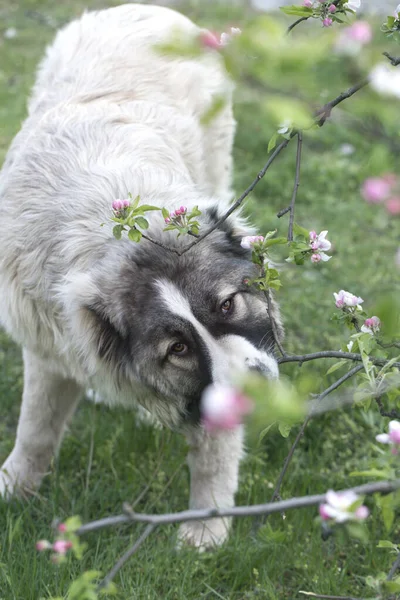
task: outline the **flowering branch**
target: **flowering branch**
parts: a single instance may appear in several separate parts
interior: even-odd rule
[[[286,357],[287,355],[280,342],[276,324],[275,320],[273,317],[272,302],[270,292],[270,290],[265,290],[264,294],[267,300],[268,313],[269,315],[275,343],[281,353],[283,357]]]
[[[288,34],[299,24],[304,21],[307,21],[310,17],[306,16],[308,17],[301,17],[290,25],[287,29],[286,34]]]
[[[324,398],[358,372],[364,369],[364,365],[357,365],[330,386],[315,398],[313,405],[307,417],[303,423],[295,439],[285,460],[274,490],[271,501],[276,500],[279,496],[282,483],[283,480],[289,465],[293,457],[296,448],[302,437],[309,422],[314,415],[316,405]]]
[[[276,360],[280,364],[288,362],[299,362],[301,366],[301,363],[322,358],[337,358],[361,362],[362,358],[361,354],[338,351],[322,351],[313,353],[301,355],[287,355]],[[387,360],[369,356],[369,360],[374,364],[380,366],[384,366],[389,362]],[[400,362],[393,362],[392,366],[400,368]]]

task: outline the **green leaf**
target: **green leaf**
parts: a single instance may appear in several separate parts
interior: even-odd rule
[[[169,218],[170,213],[166,208],[162,208],[161,210],[162,212],[162,216],[165,218],[163,219]]]
[[[291,431],[292,426],[290,424],[280,421],[278,423],[278,429],[283,438],[287,438],[289,435]]]
[[[142,233],[136,229],[135,228],[131,228],[128,233],[128,236],[130,240],[137,243],[140,242],[140,241],[142,237]]]
[[[299,6],[295,5],[289,5],[291,6],[280,7],[280,10],[286,14],[291,16],[310,17],[314,14],[312,8]]]
[[[136,218],[136,225],[143,229],[148,229],[149,225],[148,220],[143,217],[140,216]]]
[[[400,577],[399,577],[395,579],[397,580],[389,581],[384,581],[383,580],[382,585],[385,589],[386,590],[391,593],[400,591]]]
[[[259,435],[259,440],[258,438],[259,443],[262,441],[269,431],[275,424],[276,422],[274,421],[261,431]]]
[[[123,226],[124,225],[117,225],[113,227],[113,233],[114,237],[118,240],[120,240],[122,236]]]
[[[280,134],[276,133],[270,138],[268,145],[267,150],[268,153],[272,151],[275,147],[276,146],[279,135]]]
[[[132,205],[131,203],[131,207],[134,211],[138,206],[140,201],[140,195],[137,195],[133,201]]]
[[[349,362],[348,360],[342,359],[333,365],[327,370],[326,375],[330,374],[334,372]]]
[[[139,211],[142,213],[149,211],[158,210],[156,211],[162,210],[161,208],[156,206],[144,204],[145,205],[140,205],[137,210],[138,213]]]
[[[390,541],[388,540],[380,540],[377,546],[379,548],[388,548],[396,551],[397,553],[398,549],[398,546]]]
[[[216,118],[225,107],[227,103],[227,98],[223,95],[214,95],[210,107],[201,115],[200,121],[201,125],[206,126],[210,125],[212,121]]]
[[[293,228],[293,232],[295,236],[303,236],[307,241],[309,238],[309,231],[306,229],[300,226],[296,223],[294,223]]]
[[[285,244],[287,243],[287,239],[284,237],[279,237],[277,238],[269,239],[264,242],[263,246],[264,248],[268,248],[271,246],[279,244]]]

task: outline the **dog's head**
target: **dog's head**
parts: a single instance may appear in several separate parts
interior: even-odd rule
[[[183,420],[198,421],[200,399],[203,389],[212,382],[231,383],[242,372],[253,368],[274,379],[279,374],[274,356],[274,339],[265,295],[247,282],[257,274],[255,265],[251,261],[251,252],[240,246],[241,235],[237,235],[228,223],[181,256],[145,241],[137,245],[130,242],[115,242],[119,256],[113,251],[99,261],[99,269],[86,275],[73,276],[65,288],[64,305],[75,345],[92,376],[102,369],[115,384],[115,392],[135,397],[162,420],[176,425]],[[274,318],[282,335],[278,309],[273,302]]]

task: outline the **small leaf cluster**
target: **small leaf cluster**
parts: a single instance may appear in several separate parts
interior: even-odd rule
[[[261,290],[266,292],[270,288],[277,290],[279,290],[282,285],[279,273],[277,269],[269,266],[268,259],[269,261],[268,251],[273,246],[285,244],[287,243],[287,239],[283,237],[274,237],[276,233],[276,229],[267,233],[262,241],[254,243],[252,249],[252,262],[260,267],[260,276],[248,281],[249,285],[256,285]]]
[[[329,0],[324,2],[317,2],[311,7],[293,5],[280,7],[280,10],[286,14],[291,16],[295,16],[307,18],[315,18],[322,19],[328,16],[334,21],[339,23],[343,23],[343,19],[338,16],[338,13],[344,15],[347,13],[355,13],[352,9],[348,7],[348,0],[339,0],[333,1]],[[332,13],[328,12],[328,7],[333,4],[336,6],[336,12]]]
[[[155,206],[145,204],[139,206],[140,196],[137,196],[131,203],[129,206],[118,211],[114,211],[114,215],[111,220],[117,224],[113,228],[113,234],[116,239],[120,240],[124,231],[128,231],[128,238],[134,242],[140,242],[143,234],[139,229],[148,229],[149,225],[148,221],[145,217],[145,213],[149,211],[160,210],[160,208]],[[132,198],[131,193],[128,197]]]
[[[303,265],[306,259],[309,259],[311,255],[314,251],[310,248],[309,237],[309,231],[302,227],[297,224],[294,224],[293,229],[294,238],[292,242],[289,243],[289,256],[286,260],[286,262],[293,263],[297,265]]]
[[[388,16],[385,23],[382,25],[381,30],[385,33],[387,38],[393,40],[398,43],[400,43],[400,11],[397,15],[397,19],[395,16]]]

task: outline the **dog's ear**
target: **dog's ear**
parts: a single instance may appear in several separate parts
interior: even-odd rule
[[[130,346],[129,339],[129,329],[124,321],[124,311],[121,306],[122,302],[117,289],[111,289],[104,286],[89,273],[76,273],[67,277],[64,283],[57,292],[63,306],[64,317],[77,350],[88,368],[93,372],[99,368],[99,359],[120,368],[128,358]]]
[[[226,238],[229,243],[230,250],[233,250],[235,254],[242,256],[248,254],[248,251],[243,249],[241,246],[241,241],[243,237],[257,234],[256,233],[256,229],[248,223],[246,219],[239,214],[234,213],[218,225],[217,229],[225,233]],[[226,209],[222,210],[220,206],[214,206],[206,209],[206,215],[208,218],[208,226],[212,227],[216,225],[226,212]]]

